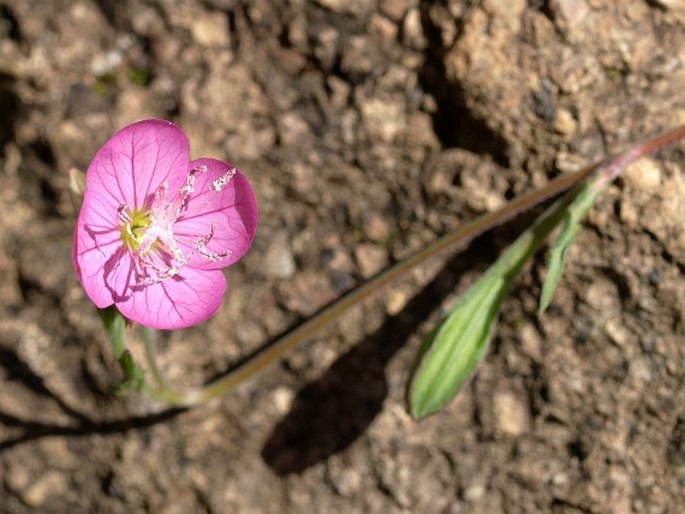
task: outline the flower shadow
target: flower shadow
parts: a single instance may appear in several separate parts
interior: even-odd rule
[[[71,422],[63,424],[49,423],[27,419],[0,410],[0,424],[10,436],[0,440],[0,453],[22,444],[48,437],[58,436],[73,437],[85,437],[97,434],[102,435],[122,433],[145,428],[174,418],[186,409],[173,408],[149,415],[124,417],[120,419],[105,421],[96,421],[69,404],[46,385],[45,381],[30,368],[15,351],[0,346],[0,365],[5,370],[8,380],[18,381],[33,394],[43,399],[54,402]]]

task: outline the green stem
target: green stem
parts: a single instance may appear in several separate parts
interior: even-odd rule
[[[146,363],[152,377],[154,384],[151,386],[146,384],[143,390],[144,394],[149,397],[173,405],[183,405],[188,404],[187,398],[190,393],[177,391],[171,388],[161,373],[157,364],[156,355],[158,336],[158,331],[147,327],[142,327]]]
[[[666,132],[645,142],[638,144],[608,161],[607,164],[599,169],[599,175],[593,186],[594,189],[601,190],[612,182],[624,169],[638,160],[685,138],[685,126],[680,127]]]
[[[168,388],[168,384],[163,377],[157,365],[156,359],[157,341],[157,331],[147,327],[142,327],[146,362],[149,370],[155,383],[155,388]]]
[[[161,385],[157,387],[143,387],[142,392],[149,398],[163,402],[169,405],[178,406],[189,406],[201,403],[194,400],[193,390],[186,392],[181,392],[173,390],[166,386]]]
[[[119,362],[121,368],[124,376],[122,381],[116,389],[116,394],[124,394],[131,389],[141,391],[144,386],[144,375],[143,370],[136,365],[130,352],[126,347],[126,320],[113,305],[109,307],[98,311],[104,325],[116,357]]]
[[[496,211],[484,214],[477,218],[460,226],[457,230],[439,239],[411,257],[394,265],[326,307],[316,315],[306,321],[257,354],[240,367],[202,388],[189,391],[173,404],[190,405],[204,402],[226,393],[239,384],[258,373],[292,349],[298,346],[350,309],[395,280],[407,274],[410,270],[432,258],[458,245],[466,243],[481,234],[509,220],[548,199],[568,190],[588,177],[599,165],[593,165],[574,174],[563,176],[549,183],[546,187],[516,199]]]
[[[202,388],[191,390],[184,394],[166,390],[158,391],[165,398],[159,398],[176,405],[192,405],[205,402],[226,393],[276,361],[289,351],[298,346],[353,307],[429,259],[470,241],[479,235],[506,222],[546,200],[565,192],[581,183],[597,170],[601,173],[610,174],[617,167],[621,169],[637,159],[662,148],[685,137],[685,126],[633,147],[627,151],[614,157],[610,157],[575,173],[557,178],[541,189],[515,199],[495,212],[484,214],[473,220],[462,225],[453,232],[444,236],[409,258],[394,265],[364,284],[335,301],[269,346],[252,357],[240,367]]]

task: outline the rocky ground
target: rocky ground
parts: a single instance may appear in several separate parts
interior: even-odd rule
[[[454,298],[524,225],[515,222],[481,238],[462,255],[418,270],[225,398],[191,410],[172,410],[140,397],[115,398],[111,391],[121,377],[94,310],[76,279],[69,259],[74,216],[67,190],[67,168],[86,168],[95,151],[119,127],[146,116],[171,119],[187,130],[194,156],[214,155],[238,165],[253,183],[262,209],[257,241],[246,259],[228,271],[231,288],[219,315],[201,327],[165,336],[161,352],[163,373],[176,384],[199,384],[226,369],[368,277],[471,218],[640,139],[685,122],[685,4],[679,0],[347,0],[35,0],[0,0],[0,445],[0,511],[4,513],[322,513],[675,513],[685,511],[685,178],[683,145],[641,162],[615,184],[592,211],[549,312],[540,318],[535,313],[545,259],[529,267],[506,303],[487,362],[456,401],[442,413],[416,423],[406,413],[403,397],[408,368],[422,339]]]

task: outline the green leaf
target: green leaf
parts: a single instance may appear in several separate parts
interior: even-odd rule
[[[550,303],[561,276],[566,255],[568,250],[581,230],[582,221],[599,196],[607,189],[613,180],[628,166],[646,155],[680,140],[685,138],[685,125],[655,138],[629,148],[624,152],[598,165],[595,175],[582,186],[573,200],[569,205],[563,229],[550,251],[548,262],[548,271],[542,289],[538,312],[543,313]]]
[[[448,404],[455,396],[485,356],[502,302],[517,274],[526,262],[542,245],[549,234],[565,216],[567,207],[579,191],[574,189],[554,204],[517,238],[476,283],[458,300],[441,326],[429,336],[421,349],[413,370],[408,393],[409,410],[412,416],[420,418],[436,412]]]
[[[130,352],[126,348],[126,318],[113,306],[103,309],[99,309],[98,312],[102,320],[109,339],[124,376],[122,381],[115,390],[115,394],[122,395],[132,390],[141,391],[145,384],[144,377],[144,372],[135,362]]]
[[[98,309],[98,313],[103,323],[105,330],[114,350],[115,356],[119,360],[126,349],[126,340],[125,335],[126,319],[113,305],[103,309]]]
[[[419,359],[423,361],[417,369],[410,392],[409,403],[412,416],[419,418],[438,411],[450,401],[471,375],[486,353],[501,303],[509,288],[509,282],[500,277],[486,274],[459,300],[439,329],[431,334],[424,344]]]
[[[142,390],[145,384],[144,373],[140,367],[136,365],[129,350],[125,350],[119,359],[120,365],[124,374],[124,378],[120,384],[115,389],[115,395],[124,395],[130,391],[133,390],[138,392]]]
[[[596,179],[588,182],[582,186],[574,200],[569,206],[566,213],[562,230],[550,250],[548,258],[548,268],[541,293],[538,311],[541,315],[550,304],[555,290],[561,278],[564,263],[568,250],[575,240],[582,229],[582,222],[585,216],[598,197],[602,190],[595,186]]]

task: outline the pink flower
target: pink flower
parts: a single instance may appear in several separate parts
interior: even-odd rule
[[[121,129],[96,154],[87,171],[86,190],[75,230],[72,260],[80,281],[91,300],[101,309],[114,304],[124,316],[145,326],[161,329],[184,328],[207,320],[218,310],[227,287],[227,282],[221,269],[238,261],[248,250],[254,239],[258,217],[258,209],[252,188],[241,172],[229,164],[213,158],[189,159],[189,141],[179,127],[167,121],[152,119],[138,122]]]

